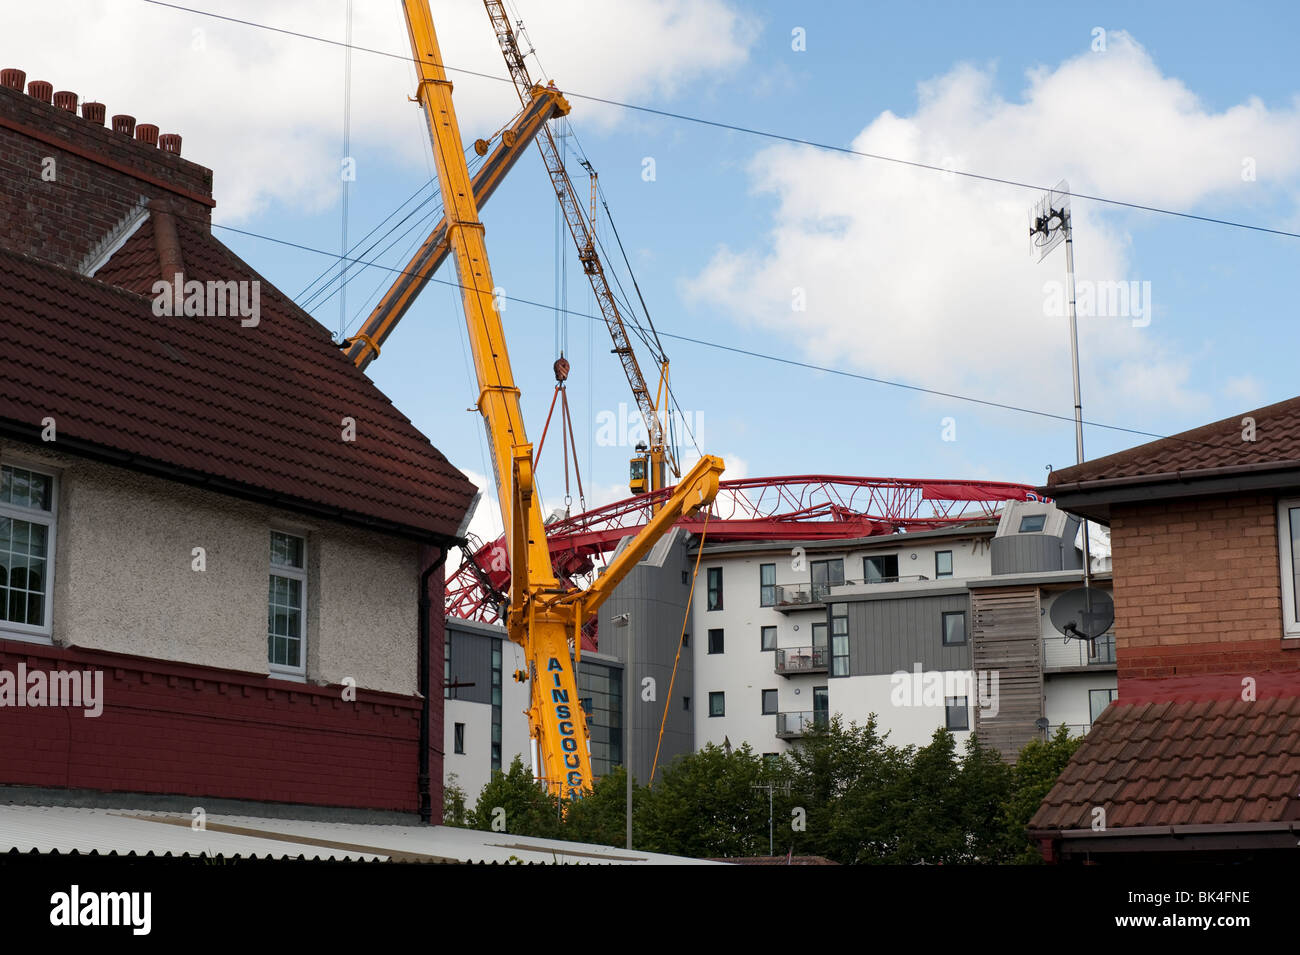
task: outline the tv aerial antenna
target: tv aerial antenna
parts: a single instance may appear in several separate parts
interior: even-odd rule
[[[1066,251],[1067,293],[1068,294],[1076,445],[1076,464],[1082,464],[1084,459],[1076,299],[1069,183],[1062,179],[1057,186],[1043,194],[1031,208],[1029,213],[1031,246],[1040,263],[1063,241]],[[1088,521],[1086,517],[1082,521],[1084,585],[1086,589],[1091,587],[1091,563],[1089,542]]]

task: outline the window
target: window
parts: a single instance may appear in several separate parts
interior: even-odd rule
[[[813,688],[813,716],[814,726],[821,727],[828,725],[829,721],[829,702],[828,687],[823,686]]]
[[[935,555],[935,573],[936,579],[949,578],[953,577],[953,551],[938,551]]]
[[[454,754],[465,754],[465,724],[458,722],[454,724]]]
[[[491,713],[490,770],[494,771],[502,769],[502,696],[503,664],[502,641],[494,638],[490,655]]]
[[[761,640],[761,651],[774,651],[777,647],[777,627],[773,626],[765,626],[760,628]]]
[[[1037,514],[1035,515],[1026,515],[1021,518],[1019,529],[1019,533],[1025,533],[1040,532],[1044,530],[1046,514]]]
[[[724,631],[721,629],[710,629],[708,632],[708,654],[722,654],[724,651]]]
[[[1091,665],[1116,663],[1115,648],[1115,635],[1111,633],[1100,637],[1090,643],[1088,662]]]
[[[1284,637],[1300,637],[1300,498],[1279,501],[1278,531],[1281,571]]]
[[[687,711],[691,710],[690,709],[690,696],[683,696],[682,699],[683,705],[683,709]]]
[[[966,629],[966,615],[964,611],[942,613],[942,642],[944,646],[953,646],[962,645],[967,642]]]
[[[51,580],[55,531],[55,477],[16,466],[6,465],[0,468],[0,628],[16,633],[49,636],[51,632],[50,620]]]
[[[777,693],[777,689],[765,689],[761,691],[762,715],[771,715],[778,712]]]
[[[844,584],[844,575],[843,558],[823,560],[812,561],[810,565],[812,586],[812,598],[814,602],[824,600],[828,594],[830,587]]]
[[[869,583],[893,582],[898,580],[898,554],[885,555],[869,556],[864,558],[864,580]]]
[[[812,640],[814,648],[825,648],[827,644],[828,623],[824,621],[819,622],[815,622],[811,625],[812,629]]]
[[[689,647],[690,643],[690,633],[684,631],[682,641],[682,647],[685,648]]]
[[[713,691],[709,693],[709,717],[720,717],[725,716],[725,693],[721,691]]]
[[[451,685],[457,681],[453,679],[452,670],[452,639],[450,631],[446,631],[444,639],[444,699],[450,699],[455,698],[455,693]]]
[[[305,622],[307,582],[305,564],[305,540],[300,537],[272,530],[270,537],[270,563],[268,623],[268,661],[272,672],[303,675],[305,671]]]
[[[683,570],[681,573],[682,585],[689,585],[690,579],[690,572]]]
[[[723,610],[723,568],[717,567],[707,569],[707,611]]]
[[[1109,704],[1117,698],[1118,693],[1117,689],[1094,689],[1089,691],[1090,715],[1091,722],[1095,722]]]
[[[948,730],[969,730],[968,698],[966,697],[945,698],[946,710],[946,726]]]
[[[849,649],[847,604],[839,603],[831,606],[830,610],[831,632],[831,667],[830,676],[835,677],[849,675]]]
[[[776,595],[775,574],[776,564],[760,564],[760,605],[764,607],[776,606]]]

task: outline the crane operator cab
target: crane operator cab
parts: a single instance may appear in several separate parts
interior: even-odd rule
[[[630,459],[629,480],[629,490],[634,495],[643,494],[650,490],[649,485],[649,456],[647,446],[643,443],[638,443],[636,449],[638,456]]]

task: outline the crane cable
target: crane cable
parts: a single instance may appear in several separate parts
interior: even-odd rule
[[[704,548],[711,511],[706,510],[704,523],[700,537],[699,545],[684,615],[683,623],[676,654],[660,727],[652,767],[652,771],[646,786],[652,786],[654,779],[666,724],[667,715],[671,706],[673,689],[689,618],[698,571]]]

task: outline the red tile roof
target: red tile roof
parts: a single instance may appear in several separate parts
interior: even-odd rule
[[[0,423],[8,433],[35,438],[46,415],[54,417],[64,449],[94,454],[182,479],[423,538],[454,535],[476,490],[334,345],[327,331],[207,232],[177,216],[187,280],[260,280],[260,324],[244,328],[239,318],[155,317],[149,292],[158,270],[150,223],[142,226],[94,279],[11,252],[0,251],[0,340],[4,341],[4,374],[0,376]],[[342,441],[343,418],[356,419],[356,442]]]
[[[1248,702],[1239,700],[1180,703],[1112,704],[1102,713],[1028,825],[1031,831],[1091,829],[1094,807],[1104,807],[1107,830],[1144,826],[1219,825],[1292,821],[1300,819],[1300,698],[1271,698]]]
[[[1247,466],[1272,464],[1300,466],[1300,397],[1296,397],[1104,457],[1052,472],[1046,489],[1083,482]],[[1243,420],[1247,417],[1254,418],[1256,441],[1243,440]]]

